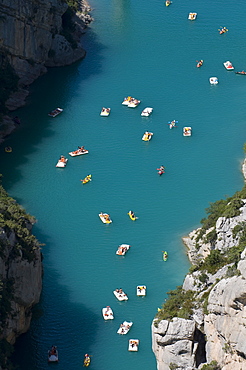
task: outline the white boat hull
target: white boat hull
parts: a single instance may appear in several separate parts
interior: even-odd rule
[[[118,300],[120,301],[124,301],[128,300],[128,297],[123,291],[120,293],[115,290],[114,292],[113,290],[113,293]]]
[[[139,347],[139,340],[137,339],[130,339],[129,342],[128,347],[128,351],[132,351],[137,352]]]
[[[191,127],[184,127],[183,130],[183,136],[191,136],[192,129],[191,128]]]
[[[62,168],[66,167],[66,166],[68,159],[65,159],[65,162],[60,160],[59,159],[56,165],[57,168]]]
[[[149,107],[147,107],[141,112],[141,116],[147,117],[150,116],[151,112],[152,114],[153,108]]]
[[[131,246],[127,244],[121,244],[118,248],[118,250],[116,252],[117,255],[121,255],[124,256],[128,250],[129,250]]]
[[[130,329],[133,324],[133,322],[129,322],[125,321],[120,325],[120,327],[117,332],[119,334],[124,335],[128,333]]]
[[[137,296],[145,296],[146,294],[146,286],[144,285],[139,285],[141,286],[137,286],[137,288],[136,292]]]
[[[69,152],[69,155],[73,157],[75,156],[78,156],[90,153],[88,151],[88,150],[81,151],[77,150],[79,151],[75,150],[77,151]]]
[[[229,61],[227,61],[223,63],[224,67],[228,70],[234,70],[234,68],[231,62]]]
[[[106,307],[102,309],[102,313],[104,320],[110,320],[114,319],[114,317],[112,309],[108,306],[109,307]]]
[[[104,213],[100,213],[99,216],[102,222],[106,224],[112,223],[112,221],[109,216],[108,214]],[[107,216],[109,217],[107,220]]]
[[[217,82],[219,82],[217,77],[213,77],[209,78],[209,80],[210,84],[215,85],[219,83]]]

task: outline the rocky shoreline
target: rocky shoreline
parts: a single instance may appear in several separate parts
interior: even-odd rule
[[[156,357],[158,370],[194,370],[198,369],[215,370],[246,370],[246,364],[246,242],[244,236],[246,232],[246,211],[245,186],[244,189],[233,197],[229,199],[225,209],[232,206],[233,202],[240,204],[235,217],[218,217],[215,226],[208,228],[205,233],[201,228],[194,230],[187,236],[183,238],[192,266],[183,283],[182,290],[184,294],[189,292],[192,297],[192,308],[189,318],[174,317],[170,320],[160,320],[157,315],[152,324],[152,348]],[[204,269],[206,258],[210,258],[211,269]],[[242,165],[243,176],[246,180],[246,159]],[[221,258],[220,262],[214,257]],[[164,303],[163,310],[167,307]]]

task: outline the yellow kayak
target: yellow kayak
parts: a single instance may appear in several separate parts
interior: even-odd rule
[[[135,221],[137,218],[135,215],[133,211],[129,211],[128,214],[131,220]]]
[[[92,175],[91,174],[87,176],[82,180],[81,181],[83,184],[88,183],[90,180],[91,182]]]
[[[84,366],[87,367],[90,365],[91,360],[89,355],[85,355],[84,362]]]

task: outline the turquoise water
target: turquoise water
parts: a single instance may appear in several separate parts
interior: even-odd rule
[[[246,5],[242,0],[232,3],[228,1],[176,0],[167,8],[162,1],[134,0],[92,0],[95,21],[82,39],[88,55],[84,60],[68,67],[51,70],[32,85],[28,105],[16,113],[23,122],[1,147],[2,158],[0,172],[4,175],[3,184],[9,193],[38,219],[33,231],[43,244],[44,266],[43,291],[40,304],[36,308],[30,332],[22,336],[17,344],[16,361],[22,369],[48,369],[46,352],[53,343],[58,346],[60,358],[59,369],[80,369],[85,352],[92,355],[91,370],[156,369],[156,361],[151,349],[151,322],[166,297],[166,292],[181,284],[189,266],[181,237],[198,226],[210,202],[229,196],[242,188],[243,180],[240,170],[243,153],[245,126],[246,77],[226,71],[222,63],[229,59],[237,70],[246,69],[244,12]],[[57,169],[55,165],[60,155],[76,149],[78,145],[84,145],[90,154],[74,158],[70,157],[66,169]],[[131,109],[120,104],[127,94],[142,100],[139,107]],[[115,333],[124,320],[133,321],[133,327],[125,337]],[[100,310],[110,304],[116,318],[111,322],[104,322]],[[129,302],[118,302],[111,291],[120,287],[129,295]],[[139,353],[128,353],[129,338],[140,338]],[[133,245],[125,257],[116,256],[117,246],[124,243]],[[113,223],[109,225],[102,224],[98,216],[100,211],[110,213]],[[138,298],[135,292],[138,284],[147,285],[147,297]],[[64,112],[54,119],[47,116],[47,112],[58,106],[64,108]],[[141,110],[147,106],[155,108],[150,118],[140,117]],[[147,129],[155,134],[149,143],[142,142],[141,137]],[[102,106],[111,107],[111,115],[105,118],[99,115]],[[182,137],[183,126],[192,126],[192,137]],[[93,181],[83,186],[79,181],[91,172]],[[127,213],[131,208],[139,218],[135,223],[130,220]],[[216,75],[219,79],[218,86],[210,86],[208,78]],[[160,178],[155,171],[163,163],[167,172]],[[198,12],[197,21],[187,21],[188,12]],[[178,127],[170,130],[167,124],[172,119],[178,120]],[[218,35],[219,26],[226,26],[230,31],[224,35]],[[162,260],[162,249],[170,252],[166,264]],[[13,146],[13,153],[4,153],[3,147],[7,145]],[[198,69],[195,62],[204,58],[204,65]]]

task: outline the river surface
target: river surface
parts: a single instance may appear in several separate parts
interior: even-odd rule
[[[181,284],[190,266],[181,238],[199,225],[209,203],[231,195],[243,187],[243,178],[240,172],[245,138],[246,78],[224,68],[223,62],[230,60],[237,70],[246,69],[245,14],[245,1],[213,0],[176,0],[167,8],[162,0],[91,0],[94,21],[82,39],[87,55],[85,59],[68,67],[52,69],[33,84],[27,106],[16,112],[23,122],[1,147],[2,159],[0,166],[4,188],[38,221],[32,230],[43,245],[44,266],[43,289],[40,303],[35,309],[30,331],[18,340],[15,360],[21,370],[48,370],[47,351],[53,343],[58,347],[60,360],[57,368],[64,370],[81,369],[85,352],[92,355],[91,370],[156,370],[156,360],[151,348],[151,323],[158,309],[167,297],[166,292]],[[129,95],[141,100],[141,104],[134,110],[122,105],[123,98]],[[116,333],[123,320],[134,322],[129,334],[120,336]],[[108,323],[103,320],[101,310],[108,305],[112,307],[116,318]],[[127,302],[118,302],[112,292],[121,287],[130,296]],[[82,145],[89,150],[89,154],[73,158],[67,153]],[[124,258],[116,255],[117,246],[123,243],[131,244],[131,248]],[[128,352],[128,342],[131,338],[140,340],[139,353]],[[110,225],[103,224],[98,217],[99,212],[109,212],[113,221]],[[55,168],[56,163],[61,153],[69,159],[66,169]],[[136,297],[136,288],[138,284],[147,286],[147,295],[143,298]],[[55,118],[48,117],[47,112],[61,106],[65,111]],[[145,118],[140,116],[142,109],[149,106],[154,108],[152,116]],[[150,142],[144,142],[140,139],[147,129],[155,134]],[[99,113],[103,105],[112,109],[109,117],[100,117]],[[192,126],[192,137],[183,137],[182,131],[183,126]],[[208,79],[213,76],[220,78],[218,86],[210,86]],[[84,186],[79,180],[92,173],[92,181]],[[155,169],[161,165],[166,166],[166,173],[159,177]],[[193,21],[187,19],[189,12],[198,12],[197,20]],[[178,120],[177,127],[170,130],[167,123],[173,119]],[[134,223],[127,214],[132,209],[138,217]],[[230,30],[222,36],[218,31],[219,26],[225,26]],[[167,263],[162,260],[162,250],[167,250],[169,254]],[[6,144],[14,148],[12,153],[4,153]],[[196,68],[196,60],[204,59],[202,68]]]

